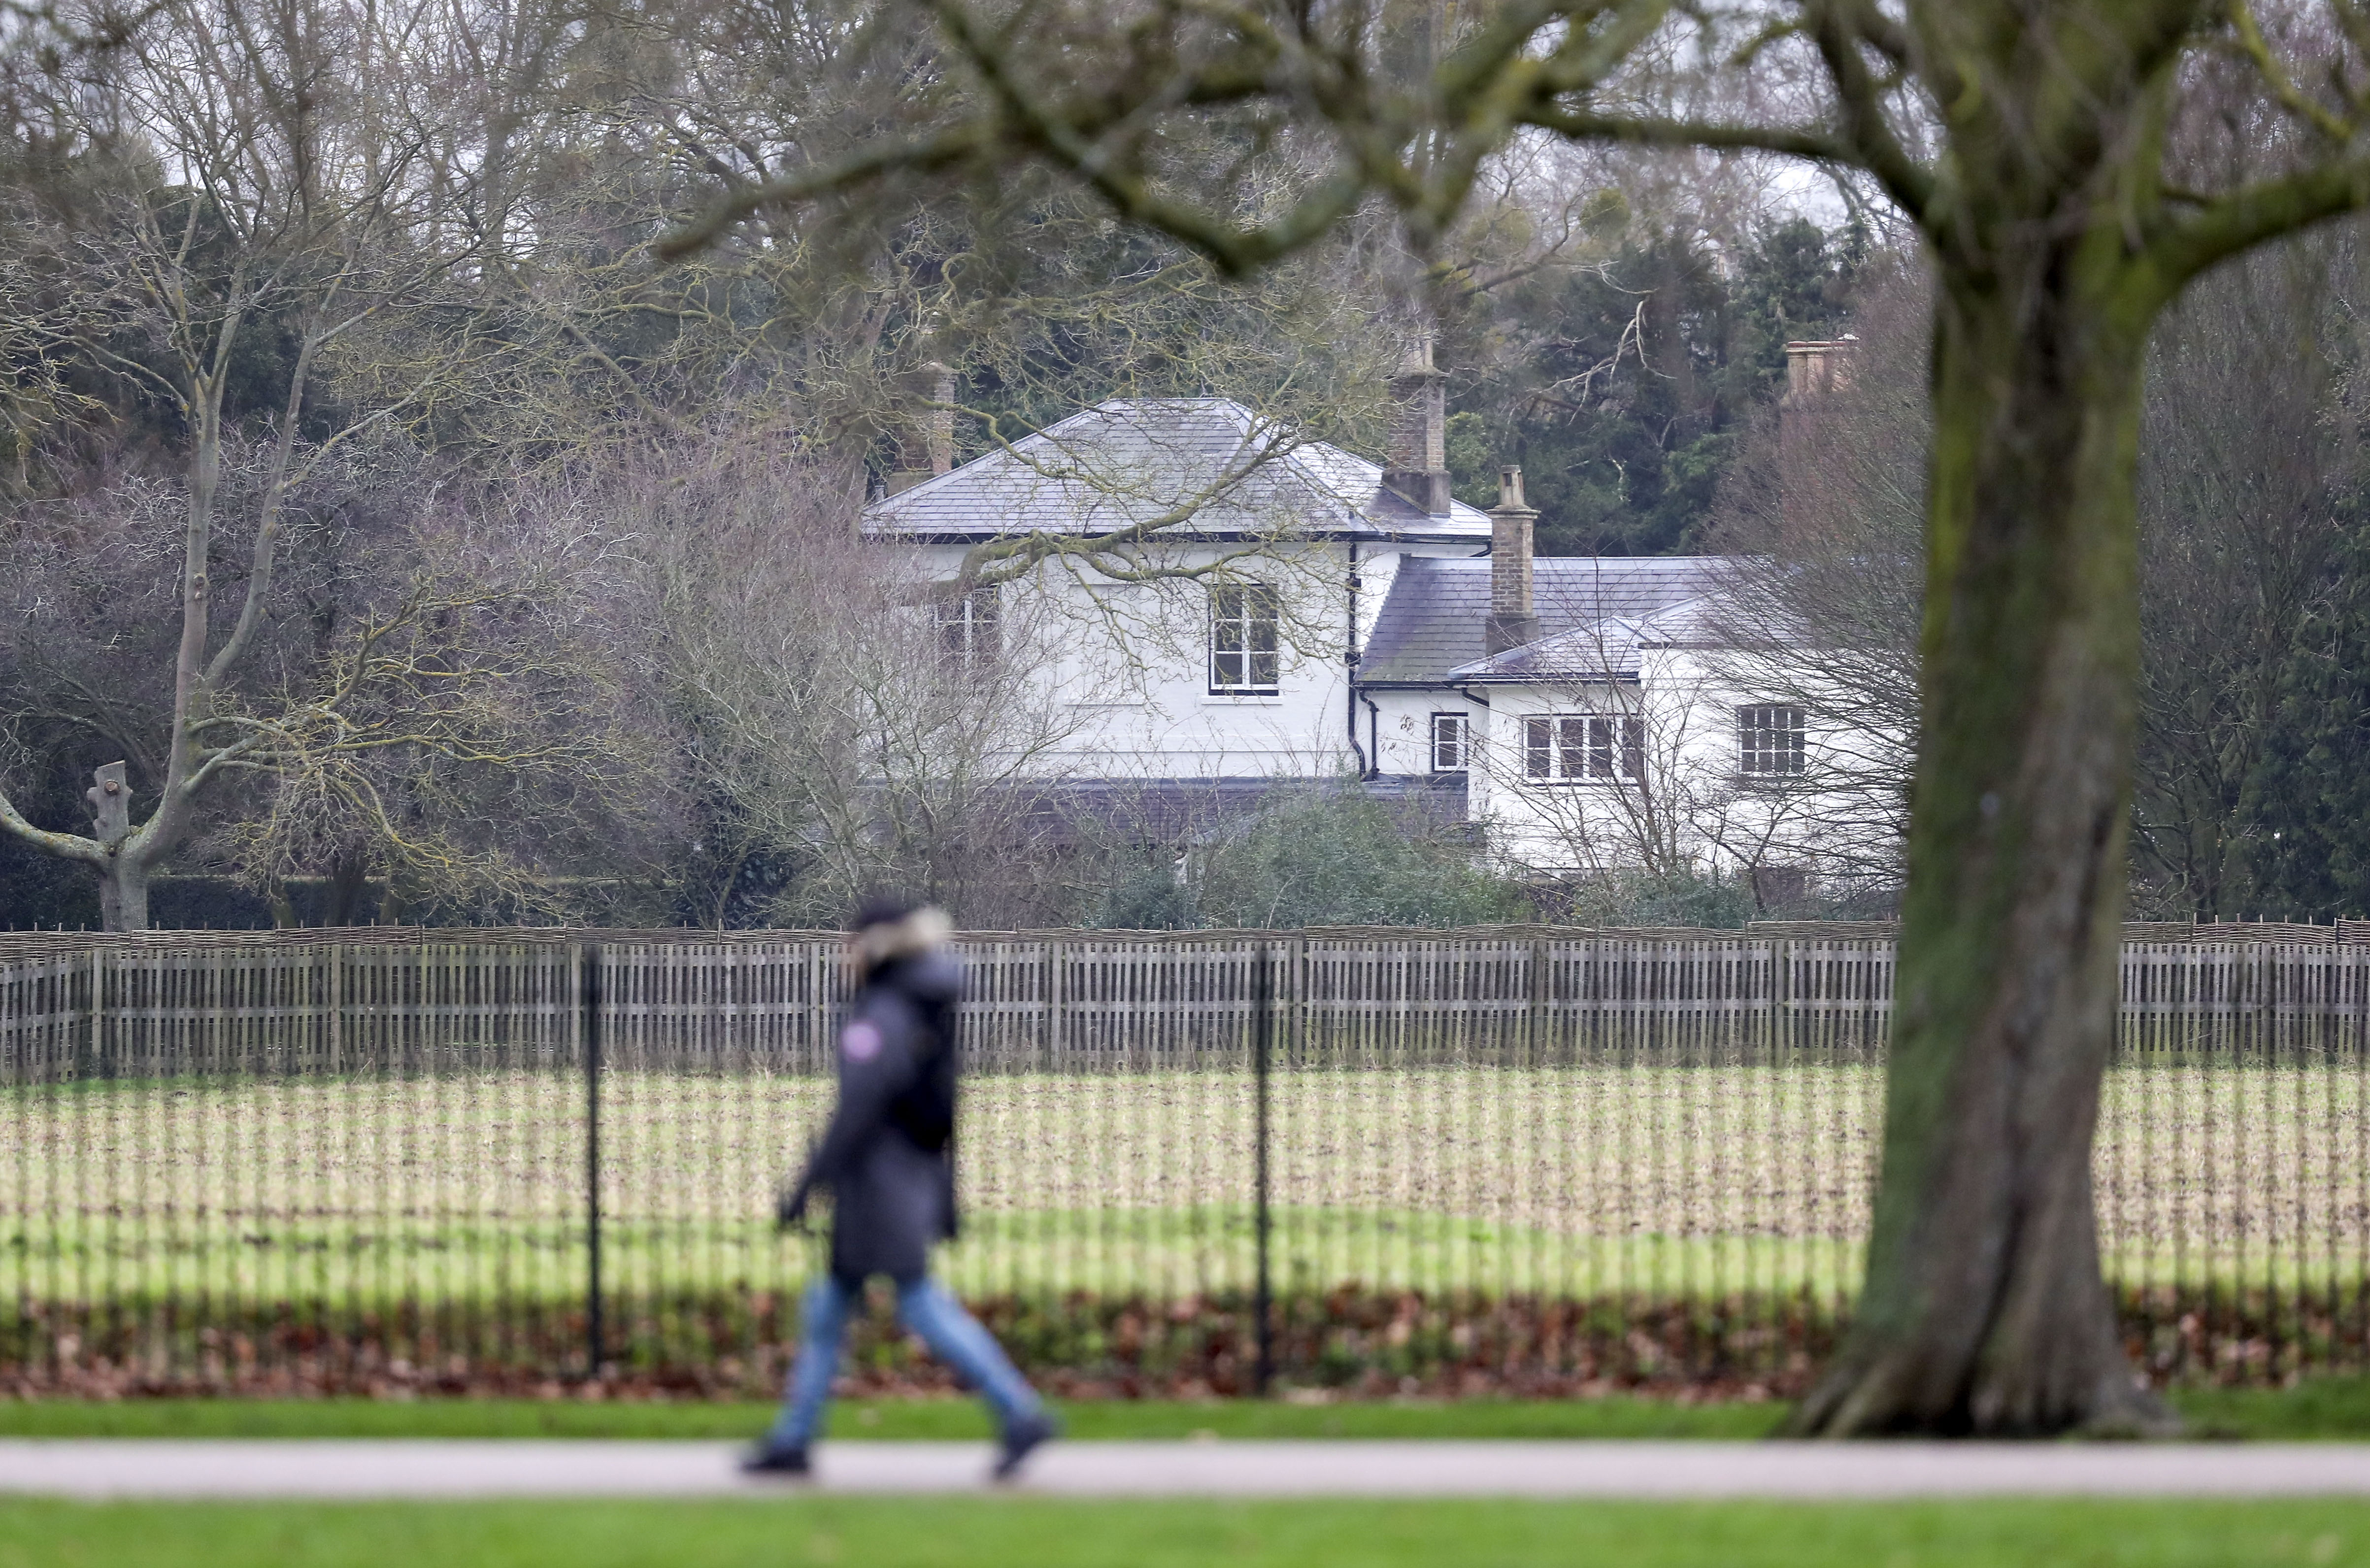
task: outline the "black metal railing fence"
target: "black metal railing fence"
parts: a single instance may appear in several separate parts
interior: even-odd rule
[[[1390,931],[968,934],[961,1239],[945,1256],[946,1274],[1040,1376],[1076,1390],[1244,1392],[1272,1383],[1443,1393],[1664,1387],[1782,1392],[1800,1385],[1850,1309],[1879,1138],[1892,941],[1882,928],[1765,926],[1743,931]],[[840,977],[833,933],[382,930],[0,937],[0,1384],[26,1392],[562,1389],[590,1378],[627,1389],[713,1394],[760,1391],[777,1381],[815,1244],[773,1230],[770,1194],[827,1113]],[[2370,953],[2353,928],[2132,929],[2125,951],[2123,1043],[2108,1080],[2095,1164],[2103,1246],[2134,1353],[2157,1378],[2249,1381],[2362,1363],[2370,1335],[2370,1122],[2363,1114]],[[875,1382],[933,1378],[877,1315],[855,1365]]]

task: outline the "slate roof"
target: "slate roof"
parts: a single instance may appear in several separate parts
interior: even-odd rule
[[[1432,517],[1381,484],[1382,467],[1329,444],[1302,440],[1230,398],[1112,399],[866,508],[868,531],[907,537],[972,539],[1033,531],[1073,533],[1102,532],[1152,521],[1191,501],[1203,502],[1191,521],[1163,531],[1174,535],[1270,534],[1289,523],[1296,533],[1381,539],[1488,541],[1488,514],[1456,502],[1448,517]]]
[[[1638,617],[1616,617],[1552,635],[1451,670],[1452,681],[1479,685],[1547,681],[1634,681],[1641,674],[1640,651],[1645,648],[1696,643],[1711,634],[1708,624],[1709,594],[1685,600],[1651,616]]]
[[[1636,650],[1643,642],[1686,640],[1699,617],[1674,613],[1705,599],[1718,588],[1726,558],[1534,558],[1534,603],[1543,634],[1537,641],[1490,659],[1485,653],[1484,632],[1490,600],[1490,562],[1486,556],[1454,559],[1408,558],[1401,562],[1357,669],[1360,684],[1441,684],[1448,681],[1616,677],[1637,672]]]

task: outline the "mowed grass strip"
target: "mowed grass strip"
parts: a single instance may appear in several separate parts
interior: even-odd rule
[[[754,1438],[774,1419],[774,1406],[757,1403],[626,1403],[480,1400],[398,1401],[362,1400],[259,1401],[188,1399],[94,1403],[73,1401],[0,1401],[0,1436],[167,1438]],[[1253,1401],[1055,1401],[1069,1441],[1312,1438],[1652,1438],[1751,1439],[1769,1435],[1786,1412],[1779,1403],[1693,1403],[1610,1396],[1588,1401],[1396,1401],[1317,1405]],[[838,1401],[832,1409],[829,1436],[842,1440],[985,1440],[993,1427],[977,1401],[966,1399]]]
[[[694,1503],[592,1502],[422,1505],[75,1504],[0,1501],[0,1568],[87,1568],[119,1562],[150,1568],[344,1568],[431,1562],[442,1568],[743,1568],[750,1563],[894,1568],[2022,1568],[2076,1563],[2089,1568],[2328,1568],[2370,1563],[2370,1505],[2340,1501],[2216,1502],[1998,1501],[1890,1505],[1459,1502],[1057,1502],[1031,1499],[822,1499]]]
[[[158,1399],[118,1401],[0,1401],[0,1436],[166,1438],[604,1438],[731,1440],[753,1437],[772,1420],[774,1406],[756,1402],[633,1402],[463,1399],[418,1401]],[[1565,1401],[1476,1400],[1453,1401],[1057,1401],[1070,1440],[1345,1438],[1521,1439],[1757,1439],[1776,1433],[1789,1409],[1783,1402],[1688,1402],[1627,1396]],[[2176,1389],[2168,1396],[2198,1436],[2261,1440],[2370,1440],[2370,1378],[2308,1378],[2293,1389]],[[836,1401],[829,1435],[836,1440],[960,1440],[987,1438],[990,1423],[974,1400],[935,1398]]]
[[[134,1318],[172,1299],[305,1305],[315,1319],[412,1302],[519,1310],[581,1303],[587,1251],[583,1229],[394,1216],[385,1221],[305,1219],[229,1237],[218,1227],[63,1222],[0,1256],[0,1322],[18,1302],[119,1303]],[[1575,1300],[1623,1296],[1655,1301],[1756,1296],[1834,1302],[1855,1288],[1864,1251],[1855,1239],[1762,1235],[1569,1234],[1446,1213],[1272,1207],[1274,1286],[1282,1292],[1318,1296],[1337,1289],[1540,1295]],[[1248,1292],[1256,1276],[1256,1210],[1248,1205],[968,1212],[960,1240],[937,1253],[936,1272],[963,1297],[1033,1296],[1168,1299]],[[819,1236],[779,1236],[772,1220],[676,1223],[604,1216],[604,1279],[624,1311],[637,1301],[800,1290],[823,1260]]]

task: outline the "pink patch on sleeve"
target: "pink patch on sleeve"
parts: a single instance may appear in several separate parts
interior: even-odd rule
[[[869,1021],[860,1020],[849,1024],[843,1032],[841,1042],[842,1050],[847,1059],[854,1062],[867,1062],[878,1055],[883,1043],[883,1037],[878,1027]]]

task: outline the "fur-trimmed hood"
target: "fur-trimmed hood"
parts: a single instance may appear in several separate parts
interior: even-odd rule
[[[862,970],[868,973],[892,959],[916,956],[940,949],[953,932],[950,919],[942,910],[931,905],[922,905],[897,920],[872,923],[851,934],[847,941]]]

